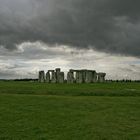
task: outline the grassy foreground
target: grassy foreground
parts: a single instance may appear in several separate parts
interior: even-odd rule
[[[90,96],[94,95],[99,96],[140,96],[140,83],[104,83],[86,84],[50,84],[34,82],[0,82],[0,94],[8,93],[9,94],[24,94],[43,95],[65,95],[69,96],[70,95],[79,95]]]
[[[0,82],[0,140],[139,140],[140,138],[140,89],[139,84],[134,83],[126,84],[116,83],[106,84],[94,84],[68,85],[64,84],[60,85],[54,84],[45,84],[22,82]],[[103,96],[94,96],[96,95],[105,95]],[[87,95],[89,96],[82,96]]]

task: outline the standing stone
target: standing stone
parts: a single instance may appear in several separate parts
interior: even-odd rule
[[[85,69],[81,70],[82,74],[82,75],[83,82],[81,83],[86,83],[86,76],[87,70],[86,69],[84,70]]]
[[[100,82],[105,82],[105,79],[106,73],[96,73],[96,71],[94,70],[85,70],[87,69],[80,70],[76,70],[70,69],[68,73],[67,74],[67,83],[85,83]],[[63,71],[62,73],[60,68],[56,68],[55,70],[48,70],[47,74],[46,72],[46,77],[44,71],[39,71],[39,77],[38,81],[41,82],[45,82],[46,80],[46,83],[63,83],[65,82],[64,77],[64,73]]]
[[[56,76],[56,72],[54,71],[52,71],[52,76],[51,83],[56,83],[57,81]]]
[[[92,83],[93,79],[93,72],[89,70],[87,70],[86,73],[85,79],[85,83]]]
[[[59,77],[61,76],[59,76],[61,69],[59,68],[57,68],[55,69],[56,73],[56,83],[59,83]]]
[[[43,83],[44,81],[45,83],[45,72],[43,71],[39,71],[39,82]]]
[[[46,74],[46,83],[50,83],[50,73],[49,70]]]
[[[83,72],[81,70],[77,70],[79,71],[76,71],[76,83],[83,83]]]
[[[59,68],[57,68],[55,69],[56,73],[60,73],[61,71],[61,69]]]
[[[97,76],[97,75],[96,71],[91,72],[93,73],[93,78],[92,82],[94,83],[98,81]]]
[[[57,83],[64,83],[64,72],[59,72],[57,75]]]
[[[105,79],[106,73],[98,73],[98,82],[105,82]]]
[[[67,83],[74,83],[75,79],[74,78],[74,73],[71,71],[70,70],[67,74]]]

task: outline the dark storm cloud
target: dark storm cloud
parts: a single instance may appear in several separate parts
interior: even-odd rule
[[[138,0],[100,0],[4,0],[6,1],[0,0],[0,44],[3,45],[9,49],[15,49],[15,44],[24,42],[29,41],[33,42],[39,40],[51,44],[55,44],[55,43],[74,46],[77,47],[87,47],[91,46],[95,49],[107,52],[116,53],[135,56],[140,57],[140,7],[139,9],[140,1]]]

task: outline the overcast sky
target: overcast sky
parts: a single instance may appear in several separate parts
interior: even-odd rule
[[[53,69],[56,67],[61,67],[65,72],[72,68],[75,69],[94,69],[98,72],[107,72],[107,79],[140,79],[140,4],[140,0],[0,0],[0,78],[37,78],[39,70],[44,70]]]

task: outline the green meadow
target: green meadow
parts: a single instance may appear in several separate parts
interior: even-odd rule
[[[140,140],[140,83],[107,83],[85,84],[51,84],[32,82],[14,82],[0,82],[0,140]]]

